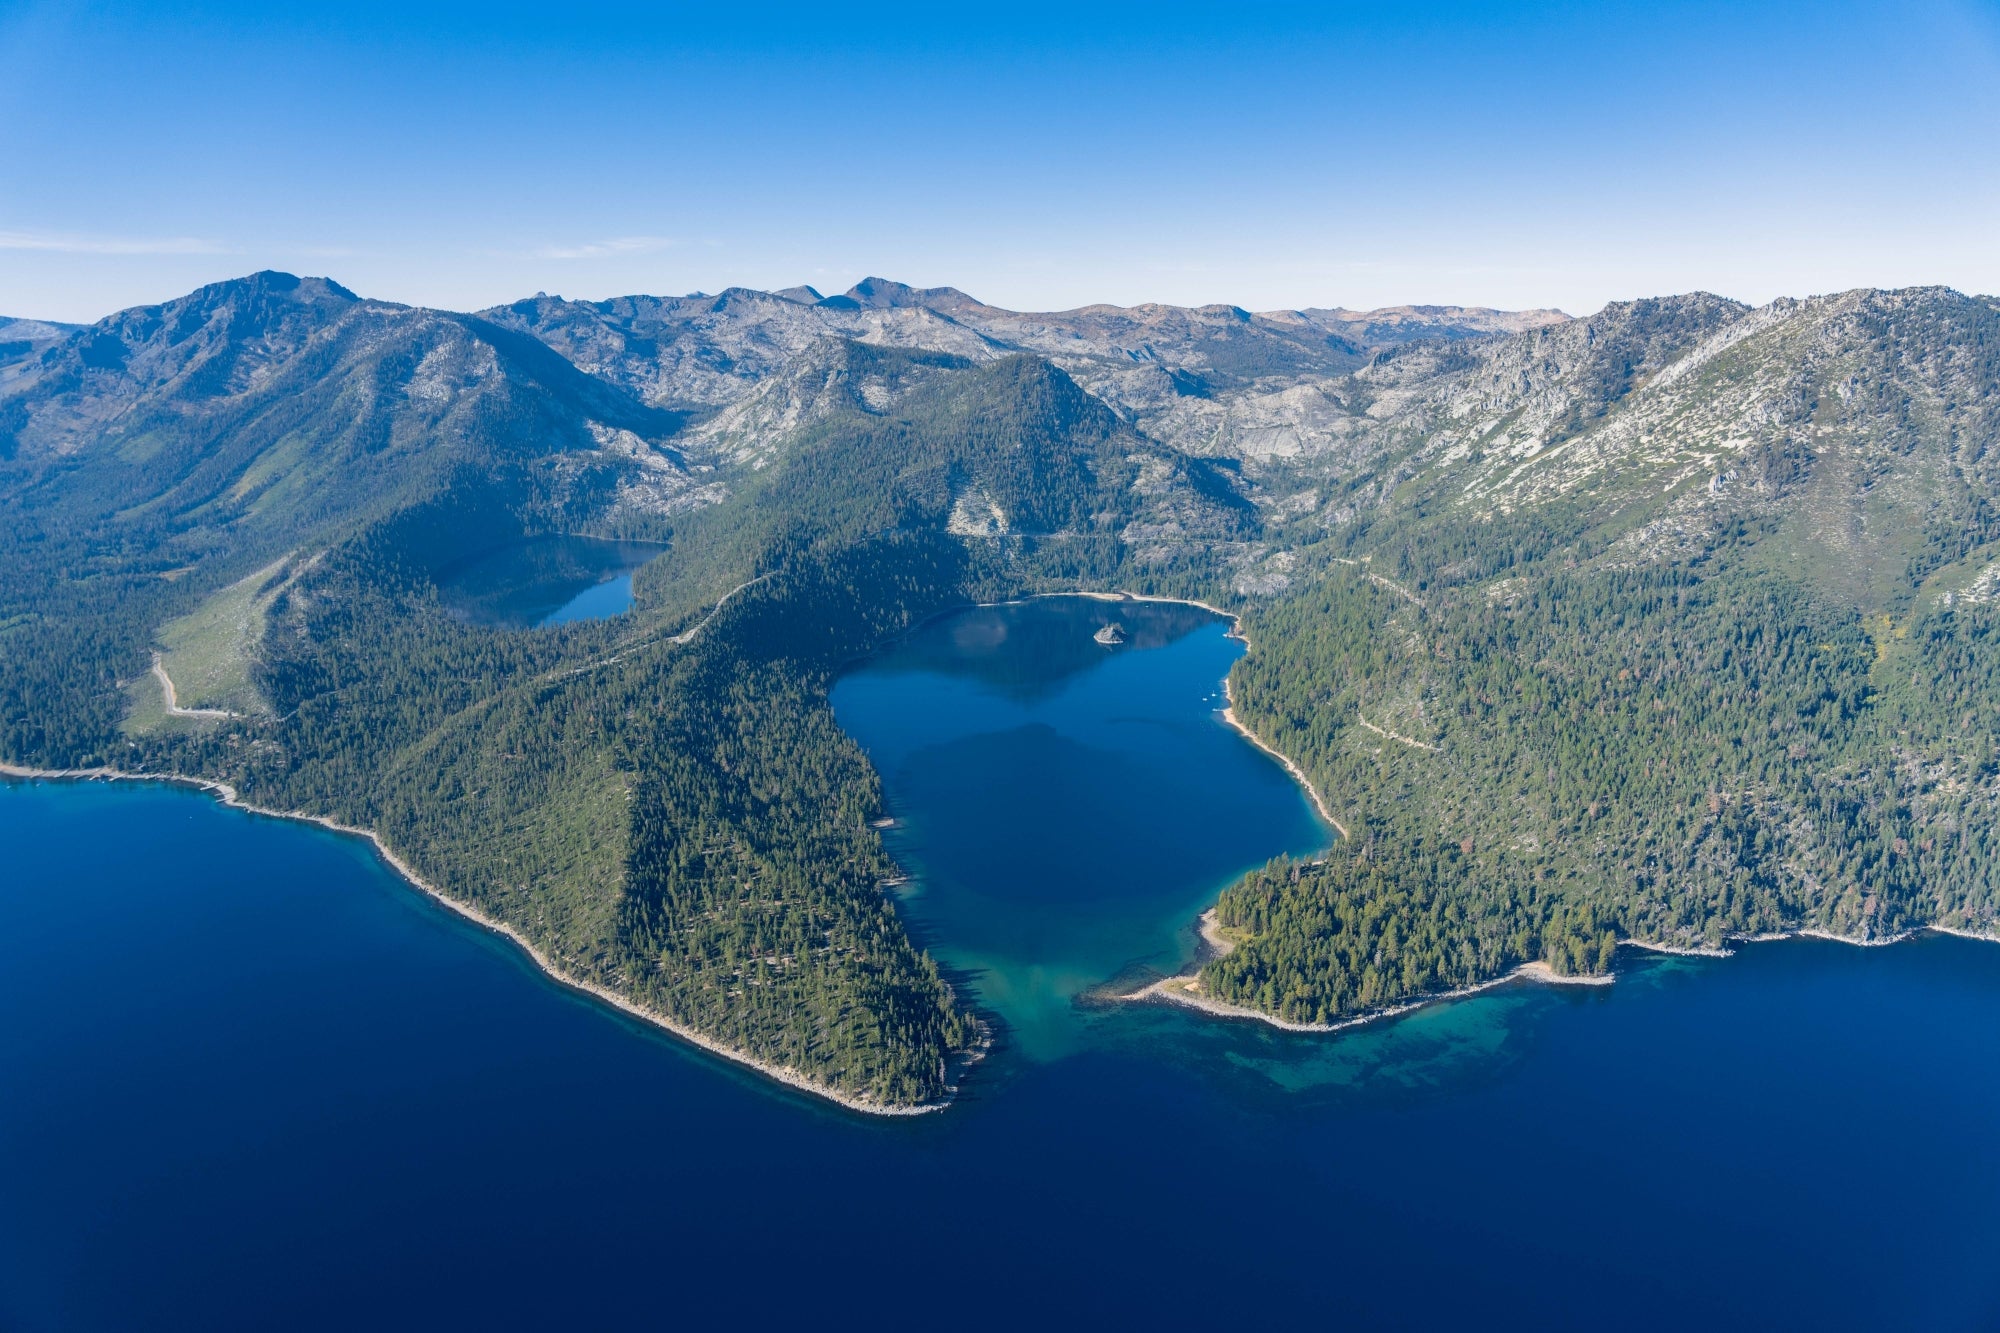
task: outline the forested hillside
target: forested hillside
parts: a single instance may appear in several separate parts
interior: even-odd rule
[[[759,434],[754,465],[731,466],[681,419],[579,371],[539,343],[470,318],[364,302],[330,283],[263,275],[107,321],[54,344],[6,401],[0,703],[7,760],[41,767],[98,766],[222,778],[254,803],[373,829],[433,885],[528,937],[566,976],[609,988],[750,1058],[866,1105],[935,1104],[979,1040],[979,1026],[905,930],[881,884],[895,874],[873,829],[880,787],[826,704],[834,671],[919,620],[968,599],[1124,575],[1170,580],[1254,530],[1254,515],[1219,474],[1148,443],[1059,371],[1028,357],[986,361],[828,342],[778,388],[819,389],[806,410]],[[642,571],[634,612],[613,620],[520,631],[470,621],[448,607],[443,572],[493,546],[557,532],[654,537],[670,552]],[[148,656],[191,637],[209,655],[242,654],[232,708],[172,716],[159,703]]]
[[[742,1054],[863,1104],[910,1107],[947,1097],[979,1025],[892,910],[876,777],[826,705],[838,669],[923,618],[967,601],[1068,587],[1195,595],[1242,609],[1253,648],[1231,681],[1239,716],[1305,770],[1351,836],[1315,863],[1278,862],[1225,892],[1219,914],[1240,945],[1201,973],[1210,996],[1299,1020],[1328,1021],[1503,975],[1525,961],[1600,973],[1627,939],[1688,948],[1801,927],[1874,940],[1929,923],[1991,933],[2000,899],[1989,852],[2000,795],[1994,594],[2000,586],[2000,317],[1991,301],[1940,290],[1853,293],[1752,309],[1704,294],[1614,305],[1587,319],[1449,308],[1372,312],[1097,307],[1038,317],[874,279],[835,299],[808,290],[582,303],[543,297],[468,317],[365,300],[328,281],[264,273],[75,329],[38,324],[0,353],[0,754],[16,765],[113,767],[224,778],[255,802],[371,828],[442,890],[524,934],[568,976],[613,990]],[[520,543],[562,535],[658,541],[627,615],[535,629],[484,623],[453,600],[450,571]],[[169,709],[153,658],[211,694]]]
[[[1807,928],[1867,940],[1931,923],[1992,933],[2000,901],[1990,844],[2000,800],[2000,715],[1995,708],[1993,449],[2000,420],[2000,317],[1989,302],[1922,292],[1867,294],[1747,313],[1710,300],[1642,304],[1511,345],[1429,387],[1400,455],[1385,449],[1356,474],[1313,579],[1252,618],[1257,651],[1238,668],[1237,702],[1254,727],[1304,765],[1354,836],[1319,865],[1277,865],[1226,892],[1219,917],[1248,941],[1202,973],[1211,995],[1318,1022],[1494,977],[1519,963],[1543,959],[1562,972],[1603,972],[1619,939],[1714,948],[1730,937]]]

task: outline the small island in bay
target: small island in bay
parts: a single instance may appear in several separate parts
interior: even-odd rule
[[[0,16],[0,1252],[0,1333],[859,1327],[1333,1329],[2000,1329],[2000,321],[2000,0],[1782,10],[1770,5],[138,5],[26,0]]]
[[[1204,368],[1204,397],[1136,398],[1113,336],[1084,314],[1017,317],[958,294],[869,279],[836,303],[758,292],[637,329],[632,311],[541,299],[462,316],[369,300],[330,280],[265,271],[24,343],[0,367],[0,624],[9,655],[3,761],[18,768],[172,775],[375,837],[429,891],[513,934],[553,974],[849,1105],[893,1112],[946,1105],[988,1038],[979,1014],[903,922],[879,775],[828,705],[849,665],[954,608],[1062,593],[1226,615],[1247,651],[1228,671],[1224,717],[1296,776],[1329,827],[1324,854],[1246,867],[1213,909],[1236,947],[1199,965],[1202,1002],[1309,1027],[1335,1026],[1520,975],[1601,980],[1622,944],[1695,952],[1791,931],[1878,942],[1927,927],[1991,936],[2000,886],[1983,846],[2000,803],[1995,587],[2000,541],[1979,518],[2000,496],[1981,444],[2000,430],[2000,313],[1952,290],[1861,291],[1753,308],[1704,294],[1613,304],[1588,318],[1445,308],[1383,324],[1385,344],[1342,351],[1305,315],[1228,325],[1232,357],[1254,341],[1258,371],[1233,380],[1208,365],[1222,331],[1144,306],[1154,354]],[[1294,455],[1214,458],[1197,403],[1246,412],[1283,384],[1375,406]],[[665,346],[740,368],[720,410],[654,374]],[[1168,643],[1178,631],[1091,611],[1068,651]],[[1830,382],[1870,389],[1814,400],[1811,441],[1762,406]],[[991,653],[1024,626],[964,621],[960,648]],[[1006,354],[968,360],[951,330],[976,332]],[[585,372],[565,348],[636,348]],[[1833,548],[1824,516],[1866,511]],[[1059,353],[1018,330],[1066,327]],[[160,379],[144,366],[213,365]]]

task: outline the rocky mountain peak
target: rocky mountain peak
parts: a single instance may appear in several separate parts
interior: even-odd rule
[[[160,304],[134,307],[68,333],[31,364],[16,367],[6,386],[11,392],[39,384],[48,392],[76,394],[99,401],[101,411],[115,413],[130,395],[168,388],[191,399],[240,393],[276,365],[292,357],[315,334],[362,308],[398,309],[365,301],[330,279],[265,271],[203,286],[185,296]]]
[[[897,309],[920,308],[947,315],[992,309],[958,289],[946,287],[920,289],[892,280],[871,276],[856,284],[840,297],[826,298],[820,303],[838,309]]]
[[[167,327],[187,328],[189,320],[204,320],[219,312],[226,312],[238,328],[254,327],[291,318],[304,311],[317,318],[336,316],[362,299],[338,283],[323,277],[302,277],[270,269],[200,287],[188,295],[155,307],[142,307],[124,314],[145,318],[147,312],[157,311]]]
[[[913,390],[945,372],[974,364],[966,358],[944,353],[890,347],[833,336],[818,339],[730,406],[688,431],[676,444],[692,459],[700,463],[761,465],[785,438],[841,412],[875,414],[888,410]]]

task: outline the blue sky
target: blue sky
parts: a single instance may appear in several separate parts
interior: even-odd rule
[[[81,320],[262,267],[327,274],[370,296],[467,309],[545,290],[579,298],[807,283],[834,291],[871,272],[1033,310],[1104,301],[1232,302],[1252,308],[1440,302],[1594,310],[1608,300],[1702,288],[1753,301],[1859,286],[1929,283],[2000,293],[2000,4],[1928,0],[1892,5],[1487,4],[795,7],[554,4],[121,5],[0,1],[0,313]]]

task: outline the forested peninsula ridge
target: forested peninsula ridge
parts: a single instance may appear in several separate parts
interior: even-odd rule
[[[227,784],[175,774],[136,773],[106,768],[72,769],[35,769],[0,763],[0,777],[22,780],[155,782],[191,787],[220,799],[223,804],[258,816],[311,823],[330,831],[367,840],[386,865],[406,882],[447,909],[512,942],[552,979],[632,1016],[662,1028],[678,1038],[789,1087],[825,1098],[856,1112],[880,1115],[919,1115],[946,1109],[958,1088],[948,1085],[939,1100],[913,1104],[887,1104],[855,1098],[809,1078],[797,1069],[770,1064],[717,1041],[619,993],[569,975],[517,929],[440,890],[422,878],[372,831],[342,825],[326,818],[295,811],[270,810],[248,804]],[[967,1065],[983,1054],[983,1046],[969,1055]]]
[[[1586,319],[1431,308],[1376,313],[1103,307],[1033,317],[876,279],[831,299],[805,289],[587,303],[538,298],[468,316],[365,300],[326,280],[264,273],[0,352],[0,758],[25,769],[103,768],[224,783],[246,803],[372,834],[429,890],[513,933],[549,971],[870,1110],[938,1105],[982,1042],[981,1027],[894,911],[875,773],[833,720],[826,691],[843,665],[946,608],[1079,587],[1201,600],[1238,616],[1252,646],[1229,680],[1232,717],[1297,768],[1347,835],[1318,863],[1274,862],[1224,892],[1216,917],[1236,947],[1201,968],[1204,995],[1292,1022],[1333,1023],[1542,965],[1559,976],[1602,976],[1621,940],[1691,948],[1795,929],[1877,941],[1926,925],[1991,934],[2000,741],[1994,686],[1996,305],[1941,289],[1856,292],[1751,309],[1704,294],[1616,305]],[[661,543],[624,617],[535,628],[488,624],[458,600],[467,562],[563,534]],[[167,709],[153,654],[182,696]]]

